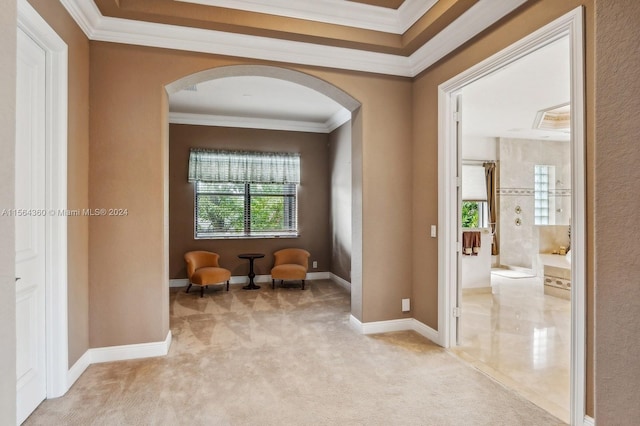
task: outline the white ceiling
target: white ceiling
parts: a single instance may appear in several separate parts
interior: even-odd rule
[[[546,131],[533,128],[537,113],[542,110],[568,103],[570,99],[570,51],[569,38],[565,37],[520,59],[495,73],[470,84],[462,89],[462,136],[542,139],[568,141],[570,137],[569,131]]]
[[[330,132],[350,119],[351,115],[344,107],[328,97],[314,90],[298,84],[273,78],[254,76],[236,76],[211,80],[198,84],[194,87],[173,94],[169,96],[170,122],[174,123],[242,127],[303,131],[326,133]]]

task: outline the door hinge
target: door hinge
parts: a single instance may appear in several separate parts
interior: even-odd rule
[[[455,178],[456,180],[456,187],[461,187],[462,183],[462,181],[461,177],[457,177]]]
[[[461,316],[461,308],[459,307],[454,307],[453,310],[453,317],[458,318]]]
[[[456,243],[456,252],[461,252],[462,248],[462,246],[460,242],[458,240]]]
[[[456,122],[460,122],[461,118],[461,112],[459,111],[455,111],[453,114],[454,121]]]

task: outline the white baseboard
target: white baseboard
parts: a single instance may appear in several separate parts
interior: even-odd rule
[[[383,321],[372,322],[362,323],[363,334],[372,334],[398,331],[413,330],[412,324],[413,318],[406,318],[404,319],[399,319]]]
[[[307,273],[307,280],[311,280],[330,279],[331,277],[331,273],[329,272],[309,272],[311,273]]]
[[[171,331],[169,331],[165,341],[138,344],[115,346],[90,349],[91,355],[91,364],[98,363],[136,359],[151,357],[164,356],[168,353],[172,338]]]
[[[307,274],[307,280],[331,279],[331,272],[311,272]],[[190,281],[186,278],[182,279],[169,279],[169,288],[178,287],[187,287]],[[245,275],[240,276],[232,276],[230,280],[230,285],[240,284],[244,285],[248,283],[250,279]],[[253,282],[260,283],[271,283],[271,275],[256,275]]]
[[[125,345],[90,349],[85,352],[68,371],[67,376],[67,392],[86,369],[92,364],[107,362],[162,356],[167,355],[171,344],[172,338],[171,330],[164,341],[140,344]]]
[[[595,426],[595,420],[591,417],[585,415],[583,422],[583,426]]]
[[[186,278],[182,279],[170,279],[169,282],[169,286],[170,288],[177,287],[184,287],[188,286],[189,280]]]
[[[332,273],[330,273],[330,279],[345,289],[349,292],[351,292],[351,283],[348,281]]]
[[[349,319],[349,323],[352,328],[357,332],[360,334],[364,334],[362,326],[362,324],[355,316],[351,315],[350,315]]]
[[[413,330],[424,337],[441,346],[440,337],[439,332],[421,322],[415,319],[413,319],[412,327],[413,325]]]
[[[91,350],[87,350],[74,364],[67,372],[67,391],[74,384],[81,375],[91,364]]]
[[[372,334],[399,331],[411,330],[416,332],[426,338],[439,345],[439,335],[437,331],[418,321],[412,318],[401,319],[364,323],[361,322],[351,314],[350,319],[350,325],[357,331],[362,334]]]

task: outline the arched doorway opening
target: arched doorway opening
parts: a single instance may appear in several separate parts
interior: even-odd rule
[[[164,140],[165,164],[165,192],[169,193],[169,115],[169,99],[181,91],[209,82],[216,81],[220,83],[233,80],[234,77],[251,77],[289,83],[313,92],[340,105],[341,109],[348,117],[342,129],[349,128],[347,137],[350,147],[348,166],[349,167],[350,187],[348,217],[348,225],[337,231],[333,228],[332,249],[349,258],[347,262],[342,261],[342,273],[338,273],[330,267],[330,276],[350,286],[351,298],[351,314],[357,318],[362,318],[362,190],[362,135],[360,113],[360,102],[339,88],[314,76],[285,68],[257,65],[238,65],[215,68],[188,75],[165,86],[167,94],[164,110],[165,120]],[[165,228],[165,252],[166,274],[170,276],[169,219],[169,209],[166,205],[164,214]],[[272,103],[277,106],[279,99],[273,98]],[[245,127],[245,123],[236,122],[238,127]],[[344,245],[341,239],[349,239],[348,243]]]

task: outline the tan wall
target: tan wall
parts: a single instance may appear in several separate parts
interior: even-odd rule
[[[411,220],[412,216],[411,169],[412,148],[411,143],[411,85],[407,84],[393,88],[380,84],[367,88],[373,92],[367,94],[367,98],[357,97],[362,103],[362,223],[362,322],[368,322],[388,320],[412,316],[411,312],[402,313],[401,299],[411,297],[412,259],[410,252],[412,236]],[[357,153],[352,153],[352,160],[355,166]],[[352,271],[356,264],[352,256]]]
[[[171,124],[170,128],[169,153],[170,186],[169,197],[170,249],[170,279],[187,278],[183,253],[194,249],[214,251],[221,255],[220,263],[236,277],[248,274],[248,261],[236,257],[241,252],[261,252],[266,254],[265,258],[255,260],[255,273],[268,275],[273,264],[273,251],[288,247],[301,247],[311,252],[309,272],[329,271],[331,258],[329,227],[329,191],[328,134],[282,131],[183,125]],[[189,148],[204,148],[228,150],[287,152],[296,152],[301,154],[301,181],[298,192],[298,222],[300,237],[292,239],[247,239],[207,240],[194,238],[194,189],[192,183],[187,182],[189,153]],[[318,261],[318,269],[312,269],[313,260]]]
[[[629,401],[638,382],[637,357],[625,358],[634,354],[637,330],[631,326],[637,316],[637,258],[635,241],[625,220],[638,209],[634,186],[638,151],[630,135],[638,135],[637,123],[618,111],[636,111],[633,83],[637,85],[637,58],[626,55],[637,47],[638,5],[632,0],[613,2],[596,1],[599,8],[596,20],[591,0],[542,1],[533,3],[415,79],[412,111],[410,87],[406,80],[354,73],[297,67],[340,86],[364,104],[354,119],[359,138],[354,139],[354,148],[362,157],[353,159],[355,170],[362,170],[363,231],[354,228],[354,239],[362,239],[366,248],[364,259],[354,255],[354,269],[363,261],[363,310],[355,316],[368,322],[398,317],[397,299],[407,296],[413,278],[413,316],[432,327],[437,327],[437,241],[423,238],[426,226],[437,222],[437,163],[436,86],[576,6],[585,4],[587,109],[588,331],[588,413],[593,415],[593,376],[594,280],[598,279],[598,422],[626,424],[638,418]],[[90,220],[91,238],[91,346],[163,340],[167,330],[165,293],[167,272],[163,248],[165,219],[161,212],[167,197],[163,174],[167,169],[166,153],[160,145],[166,140],[162,86],[185,75],[211,67],[247,61],[181,52],[92,43],[91,103],[96,113],[91,125],[92,146],[91,207],[130,207],[130,218],[97,218]],[[0,8],[0,96],[2,141],[14,141],[15,2],[4,2]],[[0,336],[8,347],[0,355],[1,376],[14,378],[14,330],[12,221],[0,219],[3,253],[0,259],[1,300],[10,302],[0,310]],[[13,144],[0,144],[0,203],[5,207],[13,204]],[[11,379],[0,383],[0,411],[10,417],[14,411],[15,385]],[[70,300],[70,316],[75,316],[80,331],[70,331],[70,336],[81,336],[84,291],[81,284],[76,290],[80,300]],[[74,266],[82,277],[82,231],[75,232]],[[74,152],[80,173],[73,178],[82,187],[82,147]],[[412,194],[394,194],[398,183],[414,189]],[[406,236],[412,231],[407,213],[413,198],[413,239]],[[598,49],[598,75],[594,75],[594,46]],[[359,206],[359,185],[354,185],[354,204]],[[58,2],[32,1],[42,9]],[[56,21],[64,13],[56,10],[48,20]],[[78,207],[82,202],[83,189],[76,189]],[[599,116],[595,121],[595,94],[599,100]],[[598,44],[594,44],[594,23],[598,25]],[[406,146],[413,130],[413,152]],[[406,165],[413,153],[413,174]],[[76,114],[83,114],[82,102],[78,102]],[[394,225],[378,221],[395,217]],[[413,111],[413,127],[407,117]],[[595,135],[601,141],[595,150]],[[599,244],[596,258],[594,239]],[[359,300],[352,305],[358,312]],[[600,90],[593,91],[596,80]]]
[[[134,55],[119,65],[110,58],[100,54],[102,46],[117,51],[129,47],[115,44],[107,45],[91,42],[90,93],[91,112],[90,123],[90,209],[127,209],[126,216],[95,216],[90,219],[90,346],[95,347],[163,341],[168,333],[168,322],[164,312],[168,309],[168,274],[165,256],[165,212],[166,196],[165,179],[168,163],[164,148],[166,126],[163,122],[163,104],[167,100],[162,85],[153,86],[149,84],[167,64],[156,64],[156,69],[135,70],[143,61],[142,55]]]
[[[69,209],[86,209],[89,204],[88,198],[89,138],[89,41],[60,3],[47,0],[30,0],[31,4],[65,42],[68,47],[68,151],[67,165],[68,169],[67,204]],[[89,348],[89,327],[88,242],[89,236],[88,217],[76,216],[68,218],[68,316],[69,366],[73,365]]]
[[[350,282],[351,278],[352,232],[352,184],[351,180],[352,172],[351,149],[352,128],[350,120],[331,133],[330,138],[331,192],[331,272],[341,278]]]
[[[629,425],[638,423],[640,408],[637,402],[638,385],[640,381],[640,358],[638,354],[640,343],[640,285],[640,252],[637,213],[640,209],[638,185],[640,181],[638,138],[640,134],[640,123],[636,116],[640,109],[640,49],[640,3],[635,0],[598,1],[596,3],[596,85],[597,113],[595,129],[597,143],[595,148],[596,166],[595,183],[598,189],[595,200],[595,243],[597,250],[595,262],[596,278],[596,371],[596,397],[595,412],[598,425]]]
[[[15,133],[16,67],[16,1],[0,3],[0,210],[13,208],[15,188],[14,182]],[[10,216],[0,216],[0,287],[0,340],[4,346],[0,353],[0,413],[5,424],[15,424],[16,412],[16,351],[15,274],[14,219]]]
[[[594,9],[592,0],[568,0],[560,2],[555,0],[541,0],[527,5],[503,20],[500,25],[492,28],[427,70],[415,79],[413,97],[413,132],[414,136],[413,159],[413,274],[412,309],[415,318],[437,330],[438,320],[438,290],[437,239],[424,238],[430,225],[438,223],[437,187],[438,129],[437,91],[438,86],[492,55],[514,43],[546,24],[581,5],[585,5],[586,65],[587,176],[587,236],[588,246],[587,297],[589,301],[587,327],[588,331],[588,367],[587,371],[588,393],[588,414],[593,413],[593,320],[593,284],[594,280],[593,265],[594,254],[593,233],[594,226],[593,207],[594,194],[593,175],[594,135],[592,129],[594,117],[593,79],[594,71],[593,52],[594,42]]]
[[[126,207],[130,214],[125,217],[98,217],[90,219],[90,342],[93,347],[164,340],[169,327],[163,316],[168,311],[167,282],[163,252],[163,237],[165,192],[163,177],[167,170],[163,165],[162,147],[164,86],[191,73],[225,65],[257,63],[252,61],[185,52],[97,42],[91,42],[91,96],[90,203],[92,208]],[[409,164],[411,156],[410,135],[411,83],[406,79],[303,67],[294,67],[336,85],[361,102],[363,190],[363,317],[366,322],[401,317],[400,299],[410,295],[411,259],[407,252],[411,239],[411,176]]]

